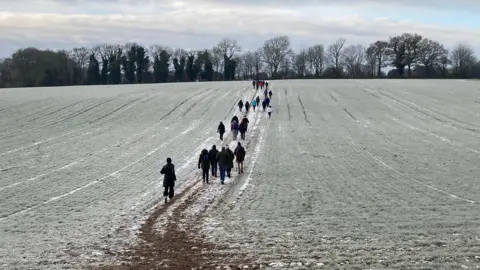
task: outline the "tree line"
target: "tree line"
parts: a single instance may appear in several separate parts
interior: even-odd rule
[[[0,60],[0,87],[22,87],[121,84],[154,83],[201,81],[269,79],[348,78],[480,78],[480,64],[472,47],[465,43],[459,43],[450,52],[439,42],[414,33],[404,34],[377,41],[367,46],[356,44],[346,45],[346,40],[342,37],[326,47],[322,44],[316,44],[296,52],[292,50],[290,38],[286,36],[276,36],[266,40],[263,46],[254,51],[243,51],[236,40],[225,38],[212,48],[200,50],[187,50],[157,45],[147,47],[134,43],[122,45],[114,44],[102,44],[91,48],[81,47],[70,50],[42,50],[32,47],[19,49],[9,57]],[[387,68],[389,72],[383,72]]]

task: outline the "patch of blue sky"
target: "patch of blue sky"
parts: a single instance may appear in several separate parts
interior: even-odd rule
[[[465,27],[473,29],[477,29],[480,28],[480,16],[473,11],[455,9],[449,10],[444,10],[421,8],[415,9],[411,8],[405,9],[396,9],[395,12],[387,12],[364,11],[359,15],[369,18],[373,18],[384,17],[396,21],[410,21],[414,23],[418,23],[423,24],[449,28],[456,28]]]

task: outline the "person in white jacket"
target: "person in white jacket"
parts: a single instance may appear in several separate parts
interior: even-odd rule
[[[271,118],[272,108],[271,106],[268,106],[267,111],[269,119]]]

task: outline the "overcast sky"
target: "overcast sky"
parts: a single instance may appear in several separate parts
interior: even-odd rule
[[[135,42],[145,45],[157,44],[178,47],[198,49],[211,47],[223,37],[228,37],[238,39],[243,49],[255,49],[261,45],[265,39],[277,35],[290,35],[294,49],[320,43],[327,45],[340,37],[344,37],[348,44],[368,44],[377,40],[408,32],[415,32],[444,43],[449,48],[460,42],[467,42],[475,48],[478,56],[480,51],[480,0],[405,0],[401,1],[385,0],[187,0],[179,1],[165,0],[0,0],[0,56],[5,56],[22,47],[31,46],[42,48],[69,48],[105,43],[118,43]]]

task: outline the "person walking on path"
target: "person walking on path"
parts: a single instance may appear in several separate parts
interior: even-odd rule
[[[217,156],[219,152],[218,151],[216,148],[216,145],[213,145],[210,151],[208,152],[209,158],[211,165],[212,177],[217,177],[218,163]]]
[[[242,111],[243,105],[244,105],[242,100],[240,100],[237,105],[238,105],[240,112]]]
[[[163,185],[164,189],[164,197],[165,203],[167,203],[167,199],[168,197],[171,201],[173,199],[174,195],[174,188],[176,179],[175,168],[171,158],[166,158],[167,164],[163,166],[163,167],[160,172],[160,173],[164,175]]]
[[[237,140],[237,138],[239,130],[239,125],[238,121],[234,120],[232,123],[231,132],[232,132],[232,136],[233,140]]]
[[[271,90],[270,90],[268,94],[269,94],[269,98],[271,99],[273,94]]]
[[[255,107],[256,109],[257,104],[256,100],[252,100],[251,104],[254,112],[255,112]]]
[[[254,88],[255,90],[256,82],[254,79],[252,82],[253,90]]]
[[[243,122],[242,120],[242,124],[241,122],[239,126],[239,131],[241,136],[241,140],[245,140],[245,135],[247,127],[246,126]]]
[[[235,121],[239,122],[239,120],[237,116],[235,115],[236,116],[232,117],[231,122],[232,123]]]
[[[226,173],[227,168],[229,164],[229,160],[230,158],[229,154],[227,152],[225,147],[222,147],[220,152],[217,155],[218,164],[220,169],[220,178],[221,184],[224,184]]]
[[[235,156],[233,152],[229,147],[227,144],[226,149],[226,151],[229,157],[228,164],[226,172],[227,172],[227,177],[230,178],[231,178],[231,172],[234,166],[234,162]]]
[[[260,103],[260,97],[258,96],[257,95],[256,99],[257,107]]]
[[[224,122],[220,122],[220,123],[217,129],[217,133],[221,134],[220,135],[220,140],[224,141],[223,140],[223,136],[225,132],[225,127],[223,123]]]
[[[210,166],[209,153],[207,149],[203,149],[199,157],[198,165],[198,169],[202,169],[202,173],[203,183],[209,183],[209,172]]]
[[[245,132],[249,131],[248,130],[249,121],[247,117],[245,115],[244,118],[242,120],[241,124],[245,126]]]
[[[268,94],[267,90],[264,90],[264,99],[268,98],[267,97],[267,93]]]
[[[250,104],[247,100],[245,103],[245,108],[246,112],[249,112]]]
[[[239,174],[243,174],[244,172],[244,161],[246,153],[245,149],[244,148],[241,144],[242,143],[238,142],[238,146],[235,149],[234,153],[236,157],[236,160],[238,168],[238,172]]]
[[[272,111],[272,107],[270,106],[268,106],[267,111],[269,119],[271,118]]]
[[[264,111],[266,110],[266,106],[267,106],[265,99],[262,103],[263,112]]]
[[[268,82],[268,81],[265,82],[266,90],[268,90],[269,83]]]
[[[264,100],[267,106],[267,108],[270,104],[270,100],[271,102],[270,97],[269,99],[268,97]]]

